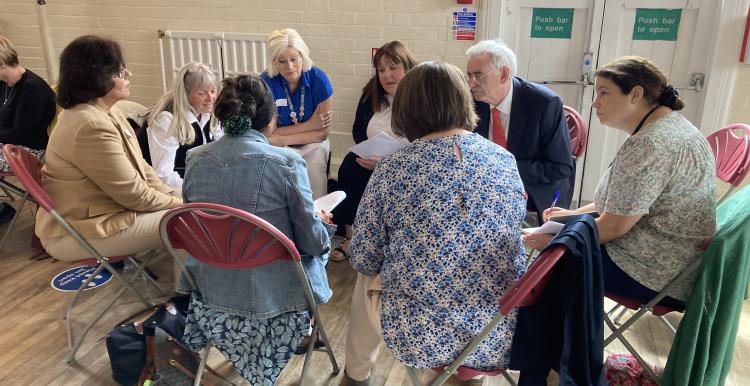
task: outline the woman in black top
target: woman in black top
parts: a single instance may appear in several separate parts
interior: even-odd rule
[[[48,142],[47,128],[54,117],[55,111],[54,93],[46,82],[37,75],[21,66],[18,59],[17,53],[11,43],[6,37],[0,36],[0,94],[2,98],[0,108],[0,147],[4,144],[13,144],[23,146],[41,160]],[[10,221],[16,211],[9,205],[3,202],[0,211],[0,224]],[[9,172],[10,170],[4,156],[0,152],[0,172]]]
[[[405,143],[409,142],[405,138],[396,136],[392,131],[390,121],[391,103],[399,82],[406,72],[417,64],[411,52],[400,41],[392,41],[379,48],[373,59],[372,65],[377,71],[365,86],[357,109],[353,126],[353,137],[355,142],[359,143],[381,132],[385,133]],[[330,260],[343,261],[348,257],[348,241],[351,237],[352,232],[351,228],[362,196],[366,186],[379,159],[363,159],[350,152],[345,157],[338,171],[338,189],[346,192],[347,197],[333,212],[333,219],[340,228],[346,230],[346,239],[342,245],[334,249]]]

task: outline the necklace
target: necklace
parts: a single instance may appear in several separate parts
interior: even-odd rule
[[[304,105],[305,89],[303,86],[301,89],[300,103],[299,118],[297,118],[297,114],[294,110],[294,106],[291,97],[290,91],[288,85],[284,89],[285,94],[287,99],[287,103],[290,110],[290,114],[289,114],[293,124],[297,124],[304,119]]]
[[[7,85],[7,82],[6,84],[3,101],[3,105],[5,105],[13,94],[13,87]]]

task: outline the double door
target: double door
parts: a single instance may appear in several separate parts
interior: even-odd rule
[[[626,133],[600,125],[591,106],[594,96],[592,71],[600,66],[622,55],[636,55],[648,58],[666,73],[670,83],[676,87],[687,106],[681,112],[706,135],[717,128],[700,127],[705,99],[703,84],[711,62],[708,54],[713,23],[718,7],[714,1],[705,0],[497,0],[493,6],[499,6],[500,37],[516,52],[518,59],[518,75],[526,79],[544,84],[561,96],[564,104],[576,108],[587,122],[589,129],[587,150],[577,161],[574,203],[586,203],[592,201],[597,182],[627,137]]]

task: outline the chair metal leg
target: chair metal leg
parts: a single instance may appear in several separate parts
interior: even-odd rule
[[[317,326],[318,330],[318,335],[313,336],[319,336],[323,342],[325,347],[322,351],[326,352],[328,356],[332,366],[332,371],[331,375],[336,376],[341,371],[336,361],[328,336],[323,327],[322,323],[314,322]]]
[[[608,327],[613,330],[613,334],[608,337],[608,339],[613,337],[619,340],[640,364],[645,372],[647,372],[652,379],[659,385],[659,377],[655,373],[651,367],[642,357],[637,351],[624,336],[623,334],[627,327],[621,327],[617,329],[609,318],[605,316],[604,320]],[[609,343],[605,342],[604,348]],[[632,318],[625,323],[631,322]]]
[[[614,308],[613,306],[608,312],[607,310],[607,315],[611,317],[616,311],[623,307],[621,304],[615,304]]]
[[[13,196],[7,188],[6,188],[5,184],[1,183],[0,184],[0,188],[3,192],[5,196],[6,196],[12,201],[16,200],[15,199],[14,194]]]
[[[604,315],[604,319],[607,324],[612,331],[612,334],[606,338],[604,342],[603,347],[605,347],[613,341],[625,331],[633,324],[644,314],[649,310],[645,308],[641,308],[624,323],[620,327],[615,326],[613,321],[606,315]]]
[[[131,284],[133,283],[135,279],[139,276],[144,277],[148,283],[149,283],[159,291],[160,295],[166,295],[166,290],[155,280],[145,271],[146,265],[151,259],[156,252],[155,251],[151,251],[144,257],[142,262],[140,262],[132,256],[128,257],[129,262],[137,268],[136,272],[140,272],[140,275],[134,274],[132,278],[129,279]]]
[[[511,386],[517,386],[517,384],[510,375],[507,371],[503,371],[502,374],[503,376],[506,380]]]
[[[308,345],[304,360],[303,368],[302,373],[300,377],[300,381],[299,386],[304,386],[306,378],[307,372],[309,369],[310,360],[314,351],[315,344],[318,334],[318,329],[317,321],[313,323],[313,327],[312,332],[310,336],[310,342]]]
[[[418,374],[416,369],[409,366],[405,366],[408,374],[414,386],[421,386],[421,383],[419,379],[419,374]]]
[[[625,315],[628,310],[628,308],[623,306],[620,308],[622,308],[616,317],[614,318],[613,323],[618,326],[621,325],[621,320]]]
[[[28,193],[25,193],[21,201],[19,208],[14,215],[0,243],[0,252],[2,252],[7,241],[8,237],[14,228],[16,222],[19,217],[24,206],[27,201]]]
[[[68,359],[68,364],[71,365],[76,362],[76,354],[83,342],[86,336],[95,323],[99,321],[101,318],[118,299],[124,292],[126,288],[121,288],[117,293],[97,315],[97,316],[88,323],[75,341],[74,340],[71,315],[73,308],[71,303],[66,314],[68,330],[68,343],[71,350]]]
[[[201,359],[200,364],[196,372],[196,373],[193,385],[196,386],[200,386],[202,377],[209,355],[210,350],[212,346],[212,342],[209,340],[205,348],[201,351],[200,355]]]
[[[75,355],[82,344],[88,332],[112,306],[126,290],[130,291],[145,307],[154,306],[154,304],[148,301],[137,291],[132,286],[129,281],[118,272],[105,260],[101,262],[95,271],[84,281],[76,292],[75,296],[66,310],[65,317],[68,327],[68,341],[71,352],[68,361],[69,365],[76,362]],[[114,279],[119,281],[122,287],[117,293],[101,310],[94,319],[89,322],[83,330],[78,338],[74,339],[72,328],[72,313],[74,309],[88,285],[103,269],[106,269],[113,275]],[[134,276],[136,276],[142,272],[143,265],[141,265]]]
[[[673,337],[676,335],[676,330],[674,326],[667,320],[665,316],[661,315],[657,317],[667,328],[671,333]]]

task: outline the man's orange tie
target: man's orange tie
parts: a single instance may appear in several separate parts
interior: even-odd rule
[[[492,122],[492,134],[493,142],[499,145],[504,148],[507,148],[507,143],[506,136],[504,128],[502,124],[500,112],[498,108],[491,108]]]

